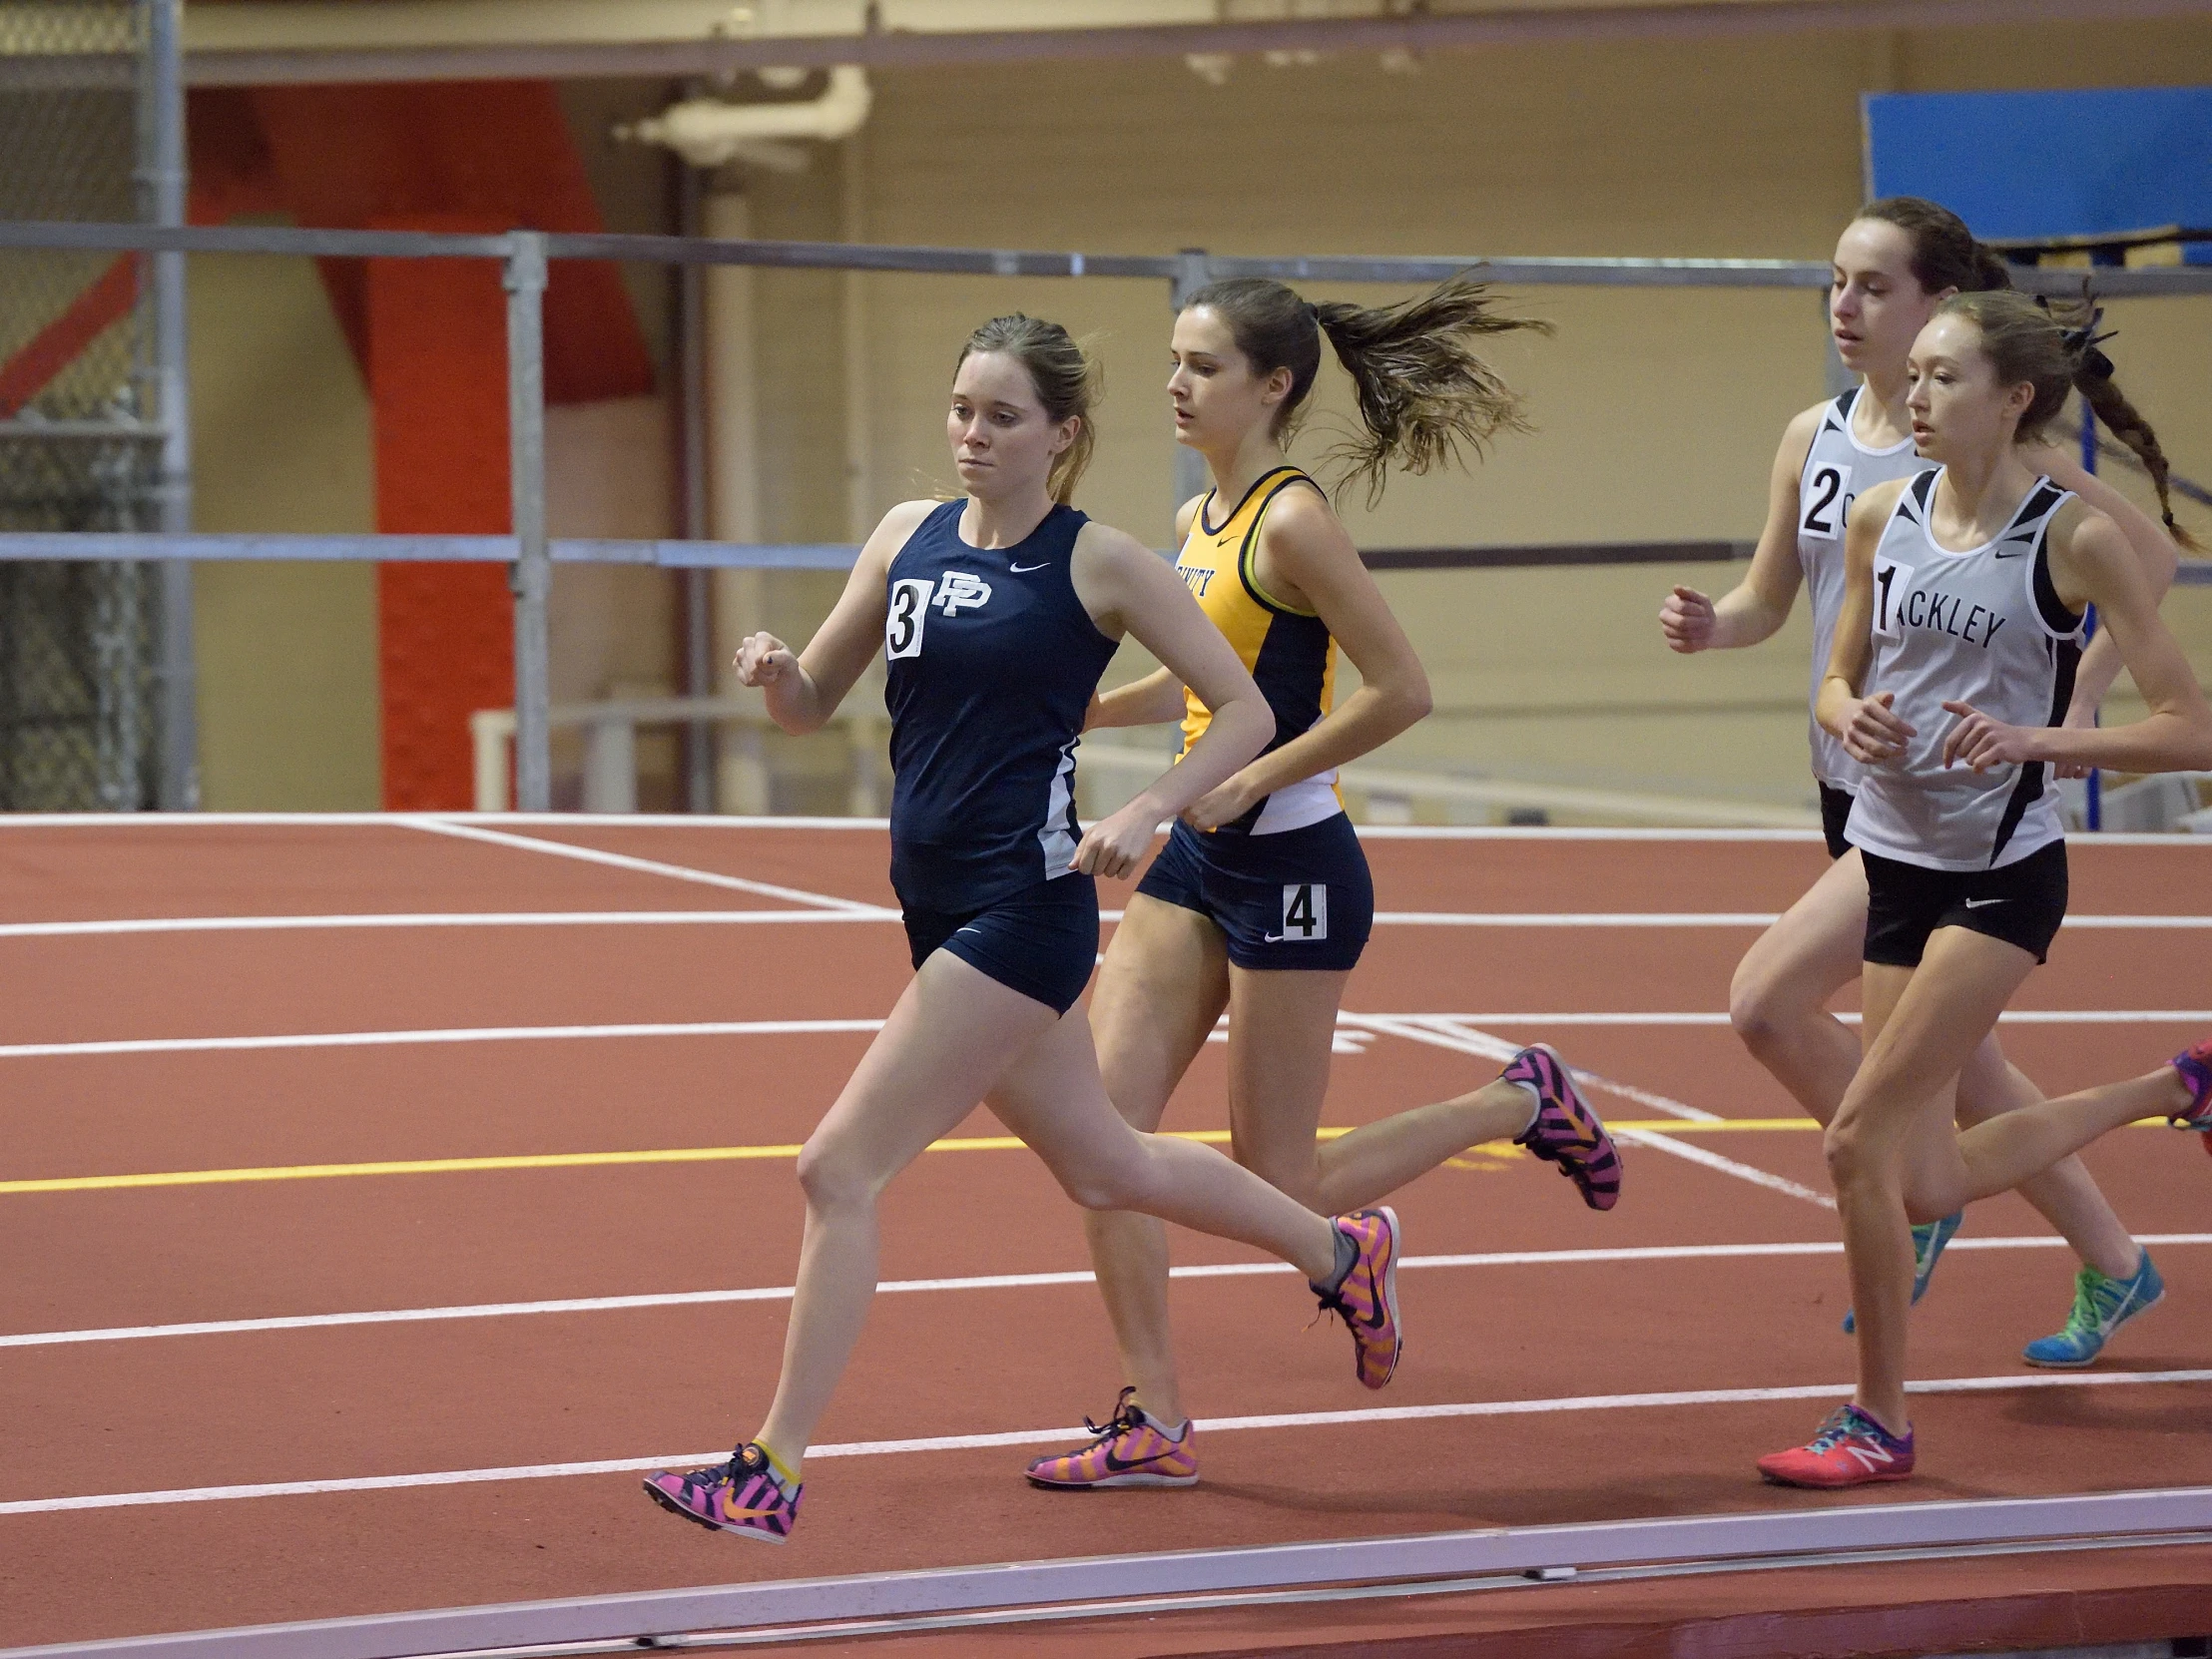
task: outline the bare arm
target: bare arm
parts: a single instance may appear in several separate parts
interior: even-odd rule
[[[1905,483],[1896,480],[1875,487],[1862,495],[1846,529],[1846,592],[1838,619],[1831,657],[1816,703],[1816,718],[1856,759],[1876,766],[1899,756],[1917,731],[1893,712],[1894,693],[1880,692],[1869,698],[1860,695],[1873,661],[1874,555]]]
[[[2111,519],[2137,557],[2153,604],[2161,604],[2176,575],[2180,552],[2163,527],[2107,483],[2082,467],[2077,458],[2053,444],[2026,452],[2022,458],[2062,488],[2074,491],[2091,507]],[[2100,630],[2082,656],[2065,725],[2093,727],[2098,709],[2123,665],[2117,643],[2109,634]]]
[[[2094,602],[2150,711],[2142,720],[2111,729],[2009,727],[1993,721],[1962,702],[1943,706],[1961,719],[1942,747],[1946,764],[1964,764],[1978,772],[1995,765],[2039,761],[2141,773],[2212,768],[2212,712],[2187,660],[2161,619],[2134,548],[2112,519],[2081,504],[2069,504],[2052,524],[2048,540],[2052,581],[2061,600],[2072,610]]]
[[[801,654],[794,655],[782,640],[763,632],[743,640],[735,664],[741,685],[763,687],[770,716],[784,731],[801,736],[824,727],[882,645],[886,620],[886,579],[891,560],[937,502],[915,501],[894,506],[868,538],[831,613]]]
[[[1194,806],[1189,818],[1196,827],[1208,830],[1237,819],[1275,791],[1343,765],[1378,748],[1430,713],[1432,697],[1423,666],[1344,528],[1319,493],[1298,488],[1277,499],[1264,522],[1261,551],[1262,580],[1285,584],[1319,616],[1361,674],[1363,684],[1309,730],[1253,762]]]
[[[1170,670],[1162,669],[1137,681],[1094,697],[1085,720],[1085,731],[1160,724],[1181,719],[1185,713],[1184,684]],[[1192,497],[1179,508],[1176,519],[1176,539],[1179,547],[1205,496]]]
[[[1670,649],[1685,654],[1708,649],[1731,649],[1757,644],[1772,636],[1786,623],[1803,578],[1797,543],[1800,480],[1825,403],[1797,415],[1785,430],[1770,475],[1769,512],[1750,565],[1742,581],[1717,603],[1693,588],[1676,587],[1663,604],[1659,620]]]
[[[1227,640],[1203,614],[1181,579],[1152,552],[1126,534],[1094,521],[1080,531],[1071,568],[1077,595],[1102,633],[1131,635],[1152,652],[1178,681],[1191,687],[1212,712],[1210,726],[1182,759],[1122,810],[1090,828],[1077,850],[1075,867],[1095,874],[1126,875],[1148,848],[1156,826],[1183,811],[1250,761],[1273,737],[1275,719]]]

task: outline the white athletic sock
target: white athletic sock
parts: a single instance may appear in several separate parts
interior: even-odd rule
[[[1526,1094],[1530,1102],[1528,1117],[1516,1135],[1524,1135],[1534,1126],[1540,1113],[1542,1104],[1541,1095],[1534,1085],[1526,1081],[1501,1079]]]

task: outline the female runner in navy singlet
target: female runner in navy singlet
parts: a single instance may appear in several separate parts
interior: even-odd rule
[[[1812,693],[1825,675],[1844,592],[1845,539],[1850,512],[1877,485],[1935,468],[1913,445],[1907,366],[1912,343],[1949,293],[2009,287],[2007,265],[1947,209],[1923,199],[1902,196],[1871,203],[1844,229],[1834,254],[1829,310],[1838,351],[1861,385],[1792,419],[1772,465],[1767,523],[1744,580],[1716,603],[1694,589],[1676,588],[1662,606],[1661,625],[1671,649],[1683,653],[1752,646],[1772,636],[1787,622],[1801,584],[1808,589],[1813,621]],[[1827,1009],[1832,995],[1859,975],[1869,893],[1861,855],[1843,837],[1862,767],[1817,721],[1811,722],[1812,757],[1833,865],[1745,954],[1731,986],[1731,1021],[1747,1047],[1817,1122],[1832,1122],[1861,1059],[1860,1039]],[[2081,1262],[2066,1326],[2027,1345],[2022,1356],[2030,1365],[2073,1370],[2090,1364],[2119,1327],[2157,1303],[2164,1289],[2150,1255],[2136,1244],[2078,1159],[2068,1159],[2024,1184],[2020,1193],[2067,1239]],[[2155,603],[2174,578],[2177,549],[2161,527],[2061,448],[2039,439],[2023,461],[2115,522],[2136,554]],[[2033,1082],[2008,1063],[1993,1034],[1972,1054],[1958,1078],[1957,1121],[1967,1126],[2043,1097]],[[2087,729],[2121,664],[2112,635],[2100,632],[2083,655],[2065,725]],[[1947,1215],[1915,1228],[1917,1303],[1961,1218]]]
[[[2045,956],[2067,909],[2066,842],[2047,768],[2067,764],[2143,773],[2212,767],[2212,710],[2154,602],[2136,554],[2113,521],[2036,468],[2034,443],[2076,390],[2134,442],[2164,497],[2165,464],[2154,435],[2119,391],[2089,323],[2069,331],[2019,293],[1985,290],[1945,299],[1911,348],[1907,405],[1915,443],[1939,469],[1882,483],[1863,496],[1846,532],[1846,592],[1816,713],[1863,770],[1844,833],[1861,854],[1870,898],[1863,950],[1865,1054],[1826,1133],[1858,1323],[1859,1386],[1807,1444],[1760,1458],[1760,1471],[1775,1482],[1827,1488],[1909,1477],[1917,1459],[1906,1394],[1908,1316],[1915,1273],[1912,1228],[2023,1183],[2113,1128],[2155,1116],[2194,1131],[2212,1130],[2212,1040],[2145,1075],[2007,1111],[1960,1132],[1950,1124],[1955,1081],[2018,987]],[[2106,730],[2056,726],[2069,703],[2086,605],[2094,604],[2149,710],[2142,720]]]
[[[1391,467],[1420,472],[1523,425],[1518,397],[1473,350],[1478,335],[1544,325],[1494,311],[1479,283],[1460,277],[1400,306],[1316,305],[1276,280],[1229,278],[1192,293],[1174,323],[1169,387],[1180,441],[1204,455],[1215,488],[1181,509],[1178,571],[1257,681],[1276,718],[1273,744],[1186,811],[1126,907],[1101,966],[1091,1013],[1109,1096],[1138,1129],[1152,1130],[1222,1014],[1228,1012],[1229,1121],[1235,1158],[1324,1212],[1370,1205],[1474,1144],[1513,1138],[1572,1178],[1591,1208],[1611,1208],[1621,1181],[1614,1145],[1551,1049],[1526,1048],[1483,1087],[1318,1141],[1340,1001],[1369,936],[1375,902],[1368,863],[1335,785],[1337,768],[1374,750],[1427,714],[1430,693],[1422,666],[1321,487],[1285,455],[1329,345],[1352,378],[1362,416],[1348,480],[1377,488]],[[1084,1218],[1128,1385],[1089,1443],[1027,1465],[1032,1484],[1059,1489],[1193,1484],[1198,1478],[1194,1433],[1181,1408],[1169,1322],[1166,1230],[1147,1215],[1094,1212]],[[1091,728],[1182,721],[1187,753],[1197,755],[1215,718],[1208,695],[1169,667],[1098,698]],[[1339,647],[1362,681],[1340,704],[1335,696]]]
[[[1329,1219],[1307,1209],[1208,1146],[1135,1132],[1107,1099],[1079,998],[1097,957],[1096,875],[1125,875],[1149,847],[1154,831],[1253,759],[1274,729],[1258,688],[1171,569],[1132,537],[1087,519],[1068,504],[1089,455],[1095,374],[1060,326],[1013,314],[973,333],[957,363],[946,427],[966,496],[894,507],[869,538],[834,610],[802,654],[764,633],[746,639],[737,658],[740,681],[765,688],[771,717],[794,734],[820,729],[880,648],[886,654],[894,782],[891,870],[916,973],[798,1161],[809,1213],[777,1393],[762,1428],[722,1465],[648,1476],[645,1489],[661,1506],[710,1528],[781,1543],[798,1516],[803,1455],[860,1332],[877,1277],[877,1197],[890,1179],[982,1102],[1041,1157],[1072,1198],[1088,1208],[1135,1209],[1266,1250],[1298,1268],[1353,1332],[1357,1375],[1371,1388],[1388,1382],[1400,1350],[1395,1305],[1396,1221],[1386,1209]],[[1099,678],[1125,632],[1203,693],[1217,714],[1204,742],[1128,806],[1081,833],[1072,811],[1073,750]]]

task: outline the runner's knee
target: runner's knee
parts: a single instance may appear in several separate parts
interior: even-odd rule
[[[802,1146],[797,1167],[798,1178],[811,1208],[820,1212],[872,1206],[883,1182],[854,1149],[835,1136],[825,1137],[819,1133]]]

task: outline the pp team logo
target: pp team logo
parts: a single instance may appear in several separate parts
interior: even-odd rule
[[[953,571],[940,578],[930,604],[948,617],[954,616],[962,609],[979,608],[987,604],[992,591],[989,585],[973,574],[965,571]]]
[[[991,597],[991,586],[970,572],[955,571],[934,582],[925,578],[897,580],[891,584],[885,630],[885,647],[887,660],[909,659],[920,655],[927,613],[934,608],[954,618],[961,610],[982,608]]]

